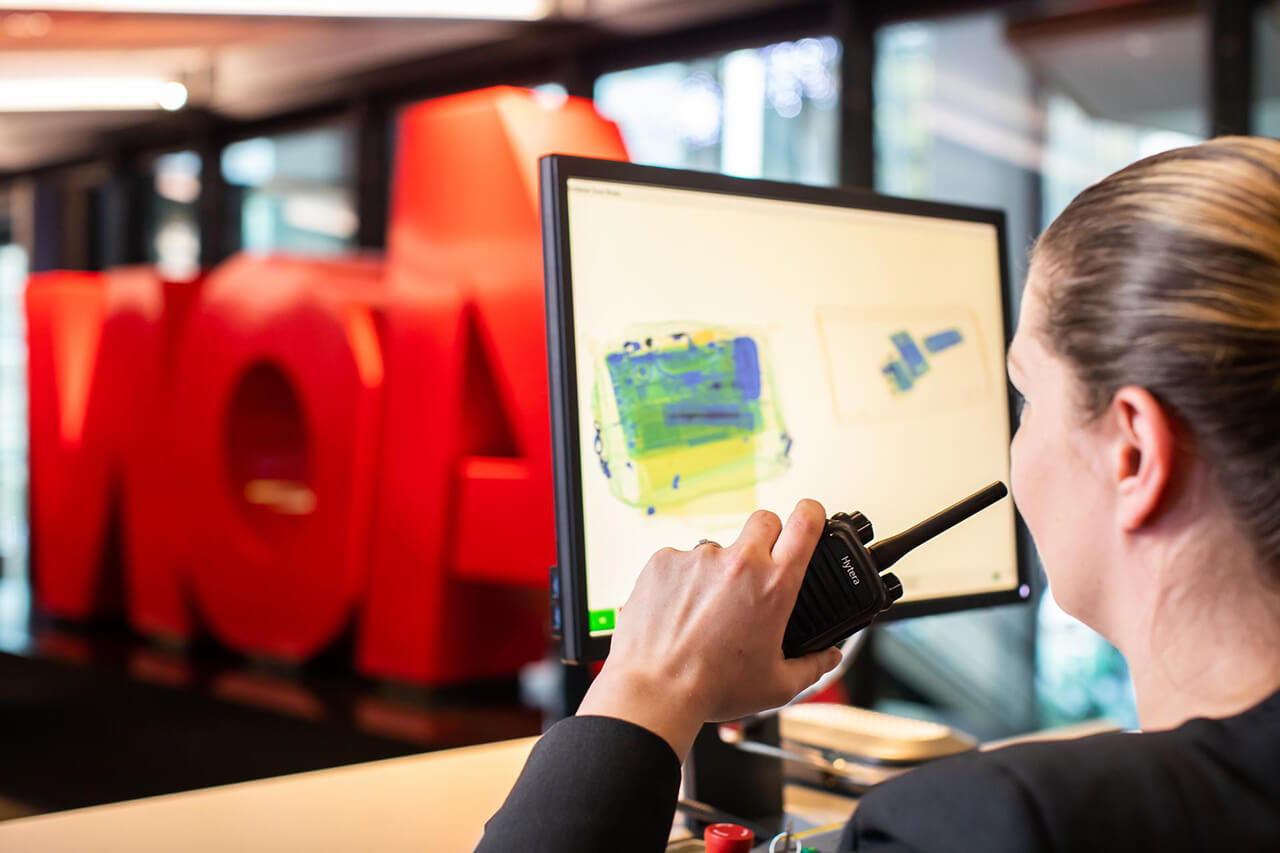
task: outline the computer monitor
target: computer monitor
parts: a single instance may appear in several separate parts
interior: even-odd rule
[[[569,662],[604,658],[616,615],[650,556],[661,547],[691,548],[703,538],[730,544],[753,509],[769,508],[785,518],[799,498],[817,498],[829,512],[862,510],[881,536],[894,534],[994,480],[1008,481],[1012,405],[1003,365],[1009,332],[1003,215],[996,211],[891,198],[868,192],[794,185],[555,155],[540,162],[559,566],[553,574],[553,620]],[[1013,506],[1005,500],[910,554],[895,566],[905,596],[882,620],[1016,601],[1030,595]]]

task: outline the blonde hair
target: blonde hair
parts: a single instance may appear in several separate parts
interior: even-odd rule
[[[1051,349],[1066,359],[1082,383],[1085,409],[1094,417],[1102,413],[1117,389],[1128,384],[1146,388],[1184,425],[1199,455],[1210,463],[1230,509],[1274,577],[1280,579],[1280,140],[1225,137],[1145,158],[1083,191],[1038,239],[1034,260],[1045,272],[1047,312],[1043,334]]]

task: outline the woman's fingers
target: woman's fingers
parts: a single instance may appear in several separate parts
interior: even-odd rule
[[[784,661],[780,640],[808,562],[825,524],[825,510],[815,501],[801,501],[784,527],[776,513],[757,511],[746,522],[736,542],[723,550],[715,542],[683,543],[692,550],[662,549],[651,558],[618,616],[609,660],[580,712],[618,716],[657,731],[682,754],[705,719],[734,719],[791,698],[839,662],[835,651]]]
[[[782,661],[780,679],[786,692],[786,702],[815,683],[826,673],[832,670],[841,662],[841,651],[837,648],[833,647],[828,649],[798,658],[786,659]]]
[[[764,554],[768,554],[773,547],[783,529],[781,521],[775,513],[767,510],[757,510],[748,519],[734,545],[742,551],[754,546]]]
[[[772,555],[775,562],[787,575],[798,589],[825,526],[826,514],[821,504],[814,500],[804,499],[797,504],[773,546]]]

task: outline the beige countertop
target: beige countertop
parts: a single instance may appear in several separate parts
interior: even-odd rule
[[[236,853],[358,851],[428,851],[446,853],[471,851],[481,836],[484,822],[499,808],[537,738],[528,738],[438,752],[0,822],[0,851],[19,853],[173,853]],[[854,805],[842,797],[788,785],[783,792],[787,812],[817,825],[844,822]],[[1114,728],[1108,724],[1093,723],[1052,732],[1040,732],[1023,739],[1071,737]]]
[[[7,821],[0,824],[0,852],[49,853],[175,853],[256,853],[260,851],[344,851],[416,851],[471,851],[479,840],[485,820],[501,805],[536,739],[524,739],[438,752]]]

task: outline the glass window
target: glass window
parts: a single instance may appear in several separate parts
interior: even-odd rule
[[[838,176],[840,42],[827,36],[734,51],[723,55],[625,70],[602,75],[596,82],[594,96],[598,111],[619,124],[633,162],[722,172],[743,177],[759,177],[816,184],[835,184]]]
[[[198,204],[201,192],[202,160],[194,151],[181,151],[156,157],[151,166],[151,188],[147,227],[147,260],[156,265],[161,274],[171,279],[186,280],[196,276],[200,267],[200,236],[198,214]]]
[[[1023,4],[1013,8],[896,24],[878,32],[875,95],[876,188],[887,193],[1001,208],[1008,216],[1012,294],[1015,304],[1026,274],[1027,251],[1036,235],[1082,189],[1137,158],[1202,139],[1207,127],[1206,46],[1203,18],[1192,10],[1144,20],[1119,20],[1100,13],[1030,18]],[[1107,715],[1126,725],[1136,721],[1122,657],[1097,635],[1056,608],[1051,596],[1043,596],[1035,613],[1016,608],[913,620],[888,630],[877,654],[899,677],[928,698],[980,719],[995,719],[1012,730]]]
[[[348,126],[332,126],[293,133],[242,140],[224,148],[221,165],[223,175],[231,190],[232,203],[238,205],[240,213],[238,248],[253,252],[279,251],[318,255],[338,254],[355,247],[358,226],[354,185],[354,135]]]
[[[1254,98],[1252,122],[1254,132],[1263,136],[1280,137],[1280,57],[1277,48],[1280,43],[1280,5],[1276,2],[1260,3],[1255,13],[1254,28]]]
[[[1037,233],[1083,188],[1140,157],[1203,139],[1207,125],[1204,26],[1199,15],[1188,13],[1143,23],[1071,25],[1069,18],[1042,20],[1015,18],[1006,12],[991,12],[889,26],[878,33],[875,78],[876,187],[888,193],[997,207],[1008,212],[1015,290],[1025,277],[1026,250]],[[1171,78],[1186,82],[1186,86],[1169,86]]]
[[[0,648],[13,650],[25,641],[26,616],[29,600],[26,576],[28,545],[27,493],[28,483],[25,313],[22,306],[27,274],[26,252],[0,233]],[[0,225],[6,218],[0,208]]]

